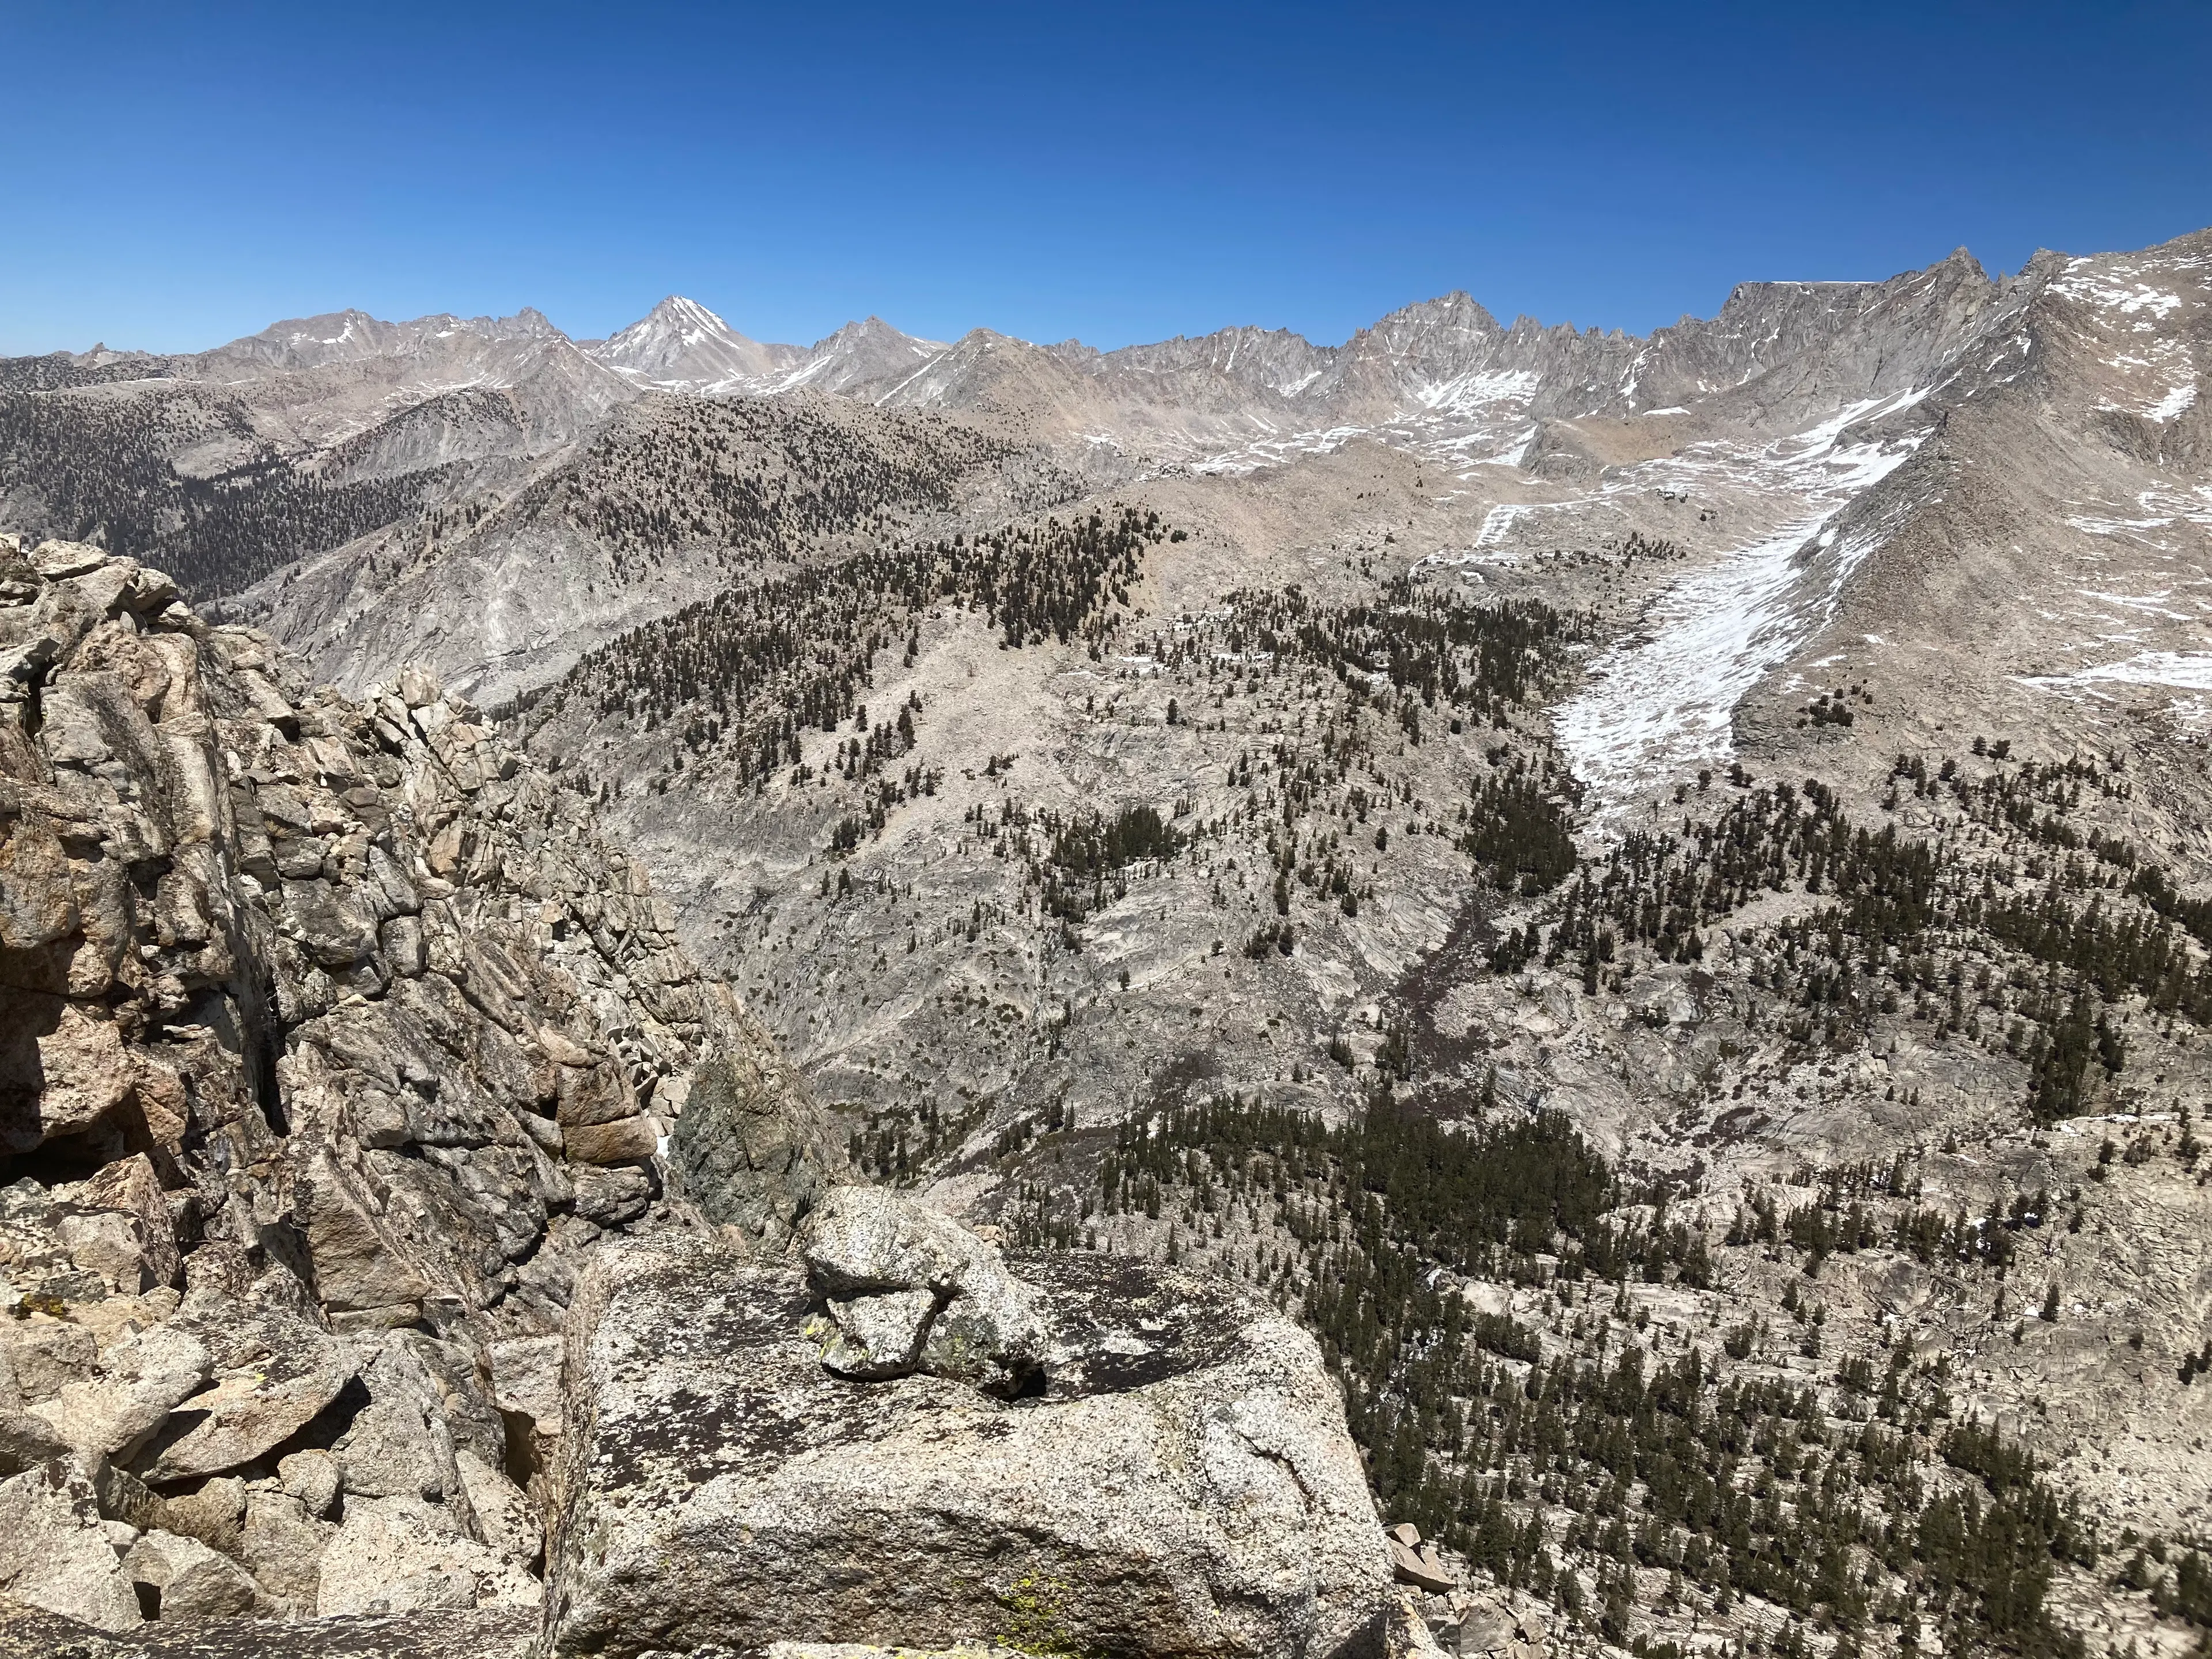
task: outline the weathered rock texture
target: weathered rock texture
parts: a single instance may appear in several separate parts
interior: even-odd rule
[[[559,1435],[558,1331],[587,1250],[606,1234],[699,1223],[665,1153],[692,1085],[720,1126],[702,1168],[709,1210],[735,1242],[784,1240],[837,1161],[806,1101],[726,999],[674,944],[668,905],[592,828],[592,803],[519,758],[420,671],[359,704],[307,688],[290,663],[248,630],[204,625],[162,574],[85,546],[0,540],[0,1595],[100,1630],[248,1613],[397,1616],[537,1603],[543,1466]]]
[[[703,1238],[668,1237],[599,1255],[576,1309],[559,1522],[549,1565],[548,1633],[554,1652],[629,1655],[721,1645],[747,1652],[777,1640],[896,1643],[924,1648],[992,1640],[1035,1651],[1169,1655],[1381,1653],[1397,1601],[1381,1533],[1338,1396],[1311,1337],[1271,1309],[1220,1283],[1082,1255],[1024,1258],[1018,1264],[1042,1326],[1042,1373],[1030,1396],[1010,1403],[954,1378],[921,1372],[868,1382],[838,1375],[807,1323],[822,1305],[802,1268],[747,1261]],[[926,1256],[942,1223],[907,1227]]]
[[[811,1290],[826,1310],[816,1333],[826,1337],[822,1364],[835,1375],[859,1380],[884,1379],[921,1371],[974,1382],[1009,1396],[1029,1391],[1037,1382],[1046,1336],[1032,1291],[1007,1272],[995,1249],[942,1214],[886,1189],[849,1186],[828,1194],[809,1219],[799,1245]]]
[[[526,1659],[533,1649],[538,1623],[534,1611],[492,1610],[326,1620],[275,1626],[244,1619],[204,1620],[173,1625],[151,1623],[125,1632],[110,1632],[0,1596],[0,1659]]]

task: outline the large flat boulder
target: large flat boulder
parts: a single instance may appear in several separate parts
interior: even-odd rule
[[[579,1294],[568,1371],[568,1430],[549,1559],[548,1635],[554,1653],[623,1656],[829,1640],[942,1648],[967,1641],[1103,1656],[1335,1656],[1382,1651],[1396,1602],[1380,1526],[1336,1392],[1311,1338],[1267,1305],[1226,1285],[1086,1254],[1025,1258],[1012,1264],[1045,1333],[1042,1367],[1012,1400],[927,1368],[873,1381],[840,1373],[829,1288],[802,1265],[763,1264],[696,1236],[664,1239],[603,1255]]]

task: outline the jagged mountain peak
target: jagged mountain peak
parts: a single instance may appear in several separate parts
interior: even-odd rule
[[[1400,307],[1380,319],[1368,333],[1412,327],[1445,328],[1492,333],[1500,331],[1496,317],[1463,289],[1455,289],[1446,294]]]
[[[761,343],[736,330],[707,307],[684,295],[672,295],[664,298],[644,317],[601,342],[592,343],[584,349],[594,360],[634,380],[667,389],[706,392],[748,391],[755,380],[786,367],[800,354],[796,347]]]
[[[815,343],[813,349],[818,352],[834,346],[852,346],[863,343],[884,343],[909,349],[918,356],[946,349],[945,343],[906,334],[872,313],[866,317],[846,323]]]
[[[847,323],[813,345],[786,374],[763,389],[775,392],[803,389],[878,397],[949,349],[945,343],[908,336],[873,314]]]
[[[696,331],[734,332],[722,318],[703,305],[685,296],[672,294],[657,303],[642,320]]]

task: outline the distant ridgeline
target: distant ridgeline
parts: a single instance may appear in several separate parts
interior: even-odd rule
[[[40,394],[146,375],[143,363],[82,367],[40,358],[0,361],[0,495],[32,497],[43,506],[43,528],[61,538],[91,542],[168,571],[195,601],[234,592],[301,556],[323,552],[415,513],[463,476],[458,465],[442,465],[396,476],[338,480],[307,468],[257,437],[241,406],[186,383],[130,398],[58,398]],[[172,458],[179,448],[199,440],[244,447],[245,458],[205,476],[179,470]]]
[[[782,766],[800,764],[799,733],[811,728],[830,732],[864,710],[878,653],[902,646],[912,663],[924,615],[942,605],[980,611],[1007,647],[1083,641],[1095,658],[1121,632],[1143,550],[1167,537],[1156,515],[1126,508],[1110,523],[1102,514],[866,550],[798,573],[735,587],[629,632],[586,657],[535,711],[544,720],[574,705],[647,734],[670,728],[682,755],[709,758],[743,781],[758,781]],[[910,710],[840,745],[837,769],[854,781],[874,776],[913,746]],[[880,781],[879,791],[919,787],[920,777]]]

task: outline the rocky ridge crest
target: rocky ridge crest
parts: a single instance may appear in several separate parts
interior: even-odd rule
[[[780,1241],[840,1163],[801,1087],[673,939],[673,918],[640,870],[594,833],[590,803],[518,755],[420,670],[356,703],[307,686],[295,664],[249,629],[205,625],[161,573],[88,546],[0,544],[0,1595],[114,1632],[155,1618],[277,1613],[398,1617],[429,1610],[535,1607],[544,1466],[560,1437],[559,1329],[582,1262],[610,1235],[720,1221],[734,1243]],[[694,1090],[716,1127],[717,1157],[686,1199],[667,1136]]]
[[[325,1653],[420,1659],[538,1652],[869,1652],[844,1640],[1003,1641],[1011,1650],[1382,1655],[1429,1649],[1425,1626],[1401,1597],[1339,1395],[1311,1338],[1253,1294],[1132,1264],[1003,1260],[994,1243],[900,1194],[851,1186],[819,1112],[764,1039],[673,939],[674,918],[635,866],[593,832],[593,800],[510,748],[420,667],[356,702],[306,685],[295,664],[250,629],[206,625],[161,573],[78,544],[0,542],[0,1654],[148,1659]]]

